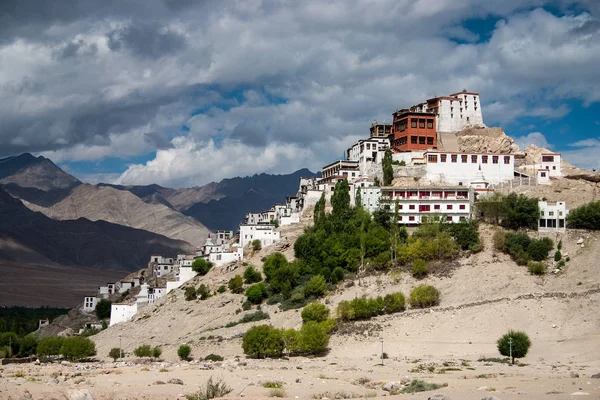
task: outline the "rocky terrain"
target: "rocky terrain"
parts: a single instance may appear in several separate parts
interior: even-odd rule
[[[462,130],[456,134],[459,151],[464,152],[478,152],[483,153],[487,152],[494,153],[508,153],[512,154],[520,152],[519,146],[515,143],[513,139],[504,133],[502,129],[498,127],[482,128],[484,127],[473,127]]]

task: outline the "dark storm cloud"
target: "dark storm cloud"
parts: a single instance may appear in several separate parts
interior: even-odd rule
[[[264,127],[258,125],[260,124],[243,122],[243,123],[237,125],[233,130],[231,134],[231,139],[238,140],[247,145],[255,147],[262,147],[267,144],[268,134]]]
[[[571,34],[578,35],[582,35],[595,34],[599,32],[600,30],[600,20],[591,20],[587,21],[579,27],[576,28],[570,31]]]
[[[171,142],[162,134],[158,132],[148,132],[143,135],[144,141],[152,147],[158,150],[172,148],[173,146]]]
[[[125,28],[113,31],[107,35],[109,48],[114,51],[119,51],[125,49],[130,50],[133,54],[141,57],[156,58],[174,54],[186,47],[186,41],[184,36],[178,33],[162,28],[157,24],[141,24],[137,25],[131,25]]]

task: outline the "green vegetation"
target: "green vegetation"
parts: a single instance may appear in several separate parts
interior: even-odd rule
[[[286,393],[284,389],[282,388],[273,388],[272,390],[271,388],[268,394],[269,397],[273,397],[282,398],[286,397]]]
[[[267,286],[262,282],[260,282],[251,286],[247,288],[245,293],[247,297],[249,302],[253,304],[260,304],[263,300],[267,298],[268,296]]]
[[[101,320],[107,319],[110,318],[111,311],[111,307],[112,303],[108,300],[104,299],[101,299],[96,305],[95,309],[95,313],[97,317]]]
[[[198,258],[196,259],[195,259],[192,265],[192,270],[198,274],[203,276],[207,274],[212,267],[213,265],[211,262],[203,258]]]
[[[122,354],[124,354],[121,348],[113,348],[109,351],[108,356],[108,357],[112,358],[114,362],[118,361],[116,360],[122,357]]]
[[[546,267],[543,263],[530,261],[527,265],[529,273],[533,275],[544,275],[546,272]]]
[[[277,329],[270,325],[262,325],[250,328],[245,334],[242,341],[242,347],[245,354],[259,358],[264,357],[278,357],[283,355],[284,349],[287,348],[289,355],[315,355],[322,354],[326,349],[329,343],[329,336],[324,324],[310,321],[302,325],[301,331]]]
[[[70,309],[44,307],[36,308],[31,308],[14,306],[12,307],[0,307],[0,334],[6,332],[12,332],[21,337],[33,332],[38,329],[39,320],[44,319],[48,319],[51,321],[57,317],[68,313]]]
[[[337,311],[337,316],[343,321],[364,320],[384,313],[389,314],[402,311],[404,310],[405,300],[404,295],[400,292],[389,294],[384,297],[370,298],[362,297],[356,298],[350,301],[342,301],[338,304]]]
[[[260,251],[262,248],[262,246],[260,240],[256,239],[251,242],[251,244],[252,250],[256,252],[256,251]]]
[[[185,396],[187,400],[208,400],[216,398],[223,397],[230,393],[233,389],[231,388],[220,378],[216,381],[213,380],[212,375],[206,383],[207,384],[202,385],[198,391],[193,393],[188,394]]]
[[[562,254],[560,250],[557,250],[554,255],[554,261],[557,262],[561,260],[562,258]]]
[[[416,393],[425,391],[429,391],[439,389],[442,385],[432,383],[428,383],[424,381],[420,380],[412,380],[403,390],[402,388],[402,393]]]
[[[252,266],[248,266],[245,270],[243,275],[244,279],[244,283],[249,284],[257,283],[262,281],[262,276],[260,272]]]
[[[180,345],[177,352],[179,358],[183,361],[188,361],[190,358],[191,350],[192,350],[190,346],[186,344],[182,345]]]
[[[65,358],[73,361],[95,356],[96,354],[95,344],[89,338],[74,336],[76,337],[69,337],[64,339],[60,350],[60,354]]]
[[[34,335],[30,334],[25,336],[20,340],[19,345],[19,355],[22,357],[28,357],[32,355],[36,354],[36,350],[38,342],[37,338]]]
[[[200,300],[204,300],[209,298],[211,296],[210,292],[210,288],[207,286],[209,285],[201,284],[196,291],[197,296],[199,296]]]
[[[425,261],[421,259],[418,259],[412,262],[411,272],[414,278],[421,278],[427,275],[428,273],[428,267],[426,261]]]
[[[209,361],[218,362],[222,361],[225,359],[221,356],[216,354],[208,354],[204,359],[205,361]]]
[[[384,313],[389,314],[404,311],[405,307],[405,296],[400,292],[388,294],[384,297]]]
[[[134,349],[134,355],[138,357],[145,357],[158,358],[162,354],[162,350],[158,346],[153,348],[149,345],[142,345]]]
[[[266,388],[271,388],[276,389],[283,388],[283,383],[278,381],[267,381],[263,383],[263,387]]]
[[[540,212],[537,199],[527,197],[522,194],[511,193],[507,195],[495,192],[492,196],[479,199],[475,204],[477,213],[479,218],[489,223],[500,225],[506,228],[515,230],[521,228],[527,228],[537,230]]]
[[[236,276],[230,279],[228,283],[229,290],[233,293],[235,294],[239,294],[243,293],[243,280],[241,276],[240,275],[236,275]]]
[[[190,286],[186,287],[184,292],[185,300],[188,301],[194,300],[197,299],[197,294],[195,289],[193,286]]]
[[[531,340],[525,332],[511,330],[500,338],[497,343],[498,350],[500,354],[506,357],[512,357],[512,362],[514,365],[515,358],[522,358],[526,356],[531,345]]]
[[[393,165],[392,154],[391,149],[387,148],[385,152],[382,161],[383,182],[383,186],[391,186],[393,179]]]
[[[304,324],[311,321],[319,323],[325,321],[329,318],[330,310],[325,305],[320,303],[316,302],[309,304],[302,309],[301,316]]]
[[[223,293],[227,290],[225,286],[224,285],[220,285],[217,290],[218,293]]]
[[[268,313],[264,312],[260,310],[258,310],[253,313],[250,313],[245,315],[239,320],[235,322],[229,322],[226,326],[226,327],[230,327],[237,326],[236,325],[245,323],[258,321],[268,319],[270,318]]]
[[[434,287],[430,285],[419,285],[411,291],[409,301],[411,306],[417,308],[421,308],[430,307],[438,304],[440,299],[440,292]]]
[[[47,337],[39,340],[37,346],[37,354],[42,357],[44,356],[48,357],[49,356],[56,356],[60,355],[60,351],[62,346],[65,339],[64,337]]]
[[[495,249],[508,254],[514,259],[517,264],[522,265],[527,265],[531,261],[542,261],[546,259],[553,247],[553,241],[548,238],[536,239],[530,238],[526,233],[504,232],[499,231],[494,234],[493,240]]]
[[[571,210],[570,211],[567,217],[567,224],[570,229],[581,229],[596,230],[600,229],[600,201],[594,201]]]

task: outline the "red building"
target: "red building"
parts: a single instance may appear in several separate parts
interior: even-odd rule
[[[436,115],[432,113],[411,111],[407,109],[394,112],[393,117],[392,133],[390,135],[391,148],[395,152],[417,150],[437,149]]]

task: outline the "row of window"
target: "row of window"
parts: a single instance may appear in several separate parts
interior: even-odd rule
[[[418,211],[421,212],[430,212],[432,209],[432,205],[419,205]],[[436,204],[434,205],[433,206],[433,210],[436,211],[441,211],[441,205],[437,204]],[[408,204],[408,210],[416,210],[416,205],[412,204]],[[465,204],[461,204],[457,206],[459,210],[466,210],[466,206]],[[454,210],[454,209],[453,205],[449,204],[450,205],[446,205],[446,210]],[[402,204],[399,204],[398,207],[399,211],[404,209]],[[390,206],[386,204],[385,208],[386,210],[390,210]]]
[[[483,164],[488,164],[491,158],[491,164],[499,164],[500,156],[474,155],[460,154],[460,163],[468,163],[470,157],[471,163],[478,163],[480,159]],[[427,161],[431,163],[438,163],[438,154],[429,154]],[[439,154],[439,162],[444,163],[448,162],[448,154]],[[450,154],[450,162],[454,163],[458,163],[458,154]],[[511,158],[510,156],[502,156],[503,162],[505,164],[510,164]]]
[[[407,118],[402,120],[401,120],[394,123],[395,131],[401,132],[407,129],[409,121],[410,119],[410,124],[411,128],[415,128],[424,129],[427,127],[427,129],[434,129],[434,119],[412,118]]]
[[[405,192],[403,191],[396,191],[392,193],[383,194],[388,197],[393,194],[395,198],[396,197],[405,198],[413,197],[426,198],[430,197],[437,198],[446,198],[449,196],[456,196],[460,198],[468,198],[468,191],[412,191],[410,190]]]
[[[410,216],[406,217],[406,221],[403,216],[399,216],[398,222],[408,221],[409,222],[416,221],[416,220],[415,216]],[[446,219],[448,222],[452,222],[453,221],[453,217],[451,216],[447,216]],[[422,216],[424,217],[421,217],[421,222],[425,223],[427,221],[427,217],[426,216]],[[467,218],[463,216],[460,216],[458,220],[463,221]]]

